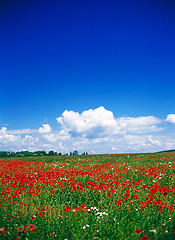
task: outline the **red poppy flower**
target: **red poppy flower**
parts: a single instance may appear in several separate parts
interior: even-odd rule
[[[110,198],[111,196],[110,192],[109,194],[108,192],[107,197]]]
[[[0,229],[0,232],[3,232],[6,236],[7,233],[8,232],[4,230],[4,227]]]
[[[135,233],[136,232],[137,233],[141,233],[143,231],[140,229],[136,229]]]
[[[141,240],[149,240],[149,237],[145,234],[143,234],[142,238],[138,239]]]
[[[158,208],[158,211],[161,212],[164,210],[162,208]]]
[[[50,234],[53,236],[56,236],[56,233],[54,232]]]
[[[68,206],[68,207],[63,210],[66,212],[71,211],[71,207]]]
[[[29,231],[34,231],[36,229],[34,225],[32,224],[30,224],[29,227]]]
[[[79,206],[83,209],[87,207],[83,204],[82,204]]]

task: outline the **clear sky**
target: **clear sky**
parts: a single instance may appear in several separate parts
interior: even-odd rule
[[[175,148],[175,31],[175,2],[171,0],[141,0],[100,1],[92,0],[84,1],[28,0],[8,1],[2,0],[0,4],[0,138],[0,150],[8,150],[12,151],[25,150],[33,151],[38,150],[53,150],[64,153],[75,150],[97,153],[146,152]]]

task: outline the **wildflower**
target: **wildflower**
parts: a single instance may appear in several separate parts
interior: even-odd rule
[[[141,233],[143,231],[140,229],[136,229],[135,233],[136,232],[137,233]]]
[[[117,207],[119,205],[122,205],[122,199],[118,199],[118,201],[116,203]]]
[[[82,204],[79,206],[83,209],[87,207],[86,206]]]
[[[56,233],[54,232],[50,234],[53,236],[56,236]]]
[[[84,228],[89,227],[89,225],[87,224],[81,228],[86,229]]]
[[[92,207],[89,209],[97,211],[99,210],[95,207]]]
[[[158,208],[158,210],[160,213],[164,210],[162,208]]]
[[[66,211],[65,212],[71,211],[71,207],[68,207],[62,210]]]
[[[108,192],[107,197],[110,198],[111,196],[110,192],[109,194]]]
[[[94,215],[100,215],[96,218],[102,217],[104,215],[108,216],[108,213],[104,212],[98,212]]]
[[[149,240],[149,237],[145,234],[143,234],[142,238],[138,239],[141,240]]]
[[[157,233],[156,229],[151,229],[153,230],[149,230],[149,232]]]
[[[33,233],[35,229],[36,229],[34,225],[32,224],[30,224],[29,227],[29,231],[33,231]]]
[[[42,208],[44,209],[41,208],[41,212],[46,212],[46,209]]]
[[[0,230],[0,232],[3,232],[6,236],[7,232],[7,231],[4,230],[4,228],[3,226]]]

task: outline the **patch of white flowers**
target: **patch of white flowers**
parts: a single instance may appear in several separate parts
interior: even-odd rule
[[[149,232],[157,233],[156,229],[151,229],[153,230],[149,230]]]
[[[86,225],[82,227],[84,229],[90,226],[87,224]]]
[[[108,216],[108,213],[104,212],[98,212],[94,215],[98,215],[98,217],[101,217],[105,215]]]
[[[92,207],[89,209],[97,211],[99,210],[95,207]]]

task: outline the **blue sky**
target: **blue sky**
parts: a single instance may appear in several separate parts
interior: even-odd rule
[[[0,82],[1,86],[0,103],[0,150],[54,150],[63,152],[75,150],[101,153],[154,151],[175,148],[175,96],[174,92],[175,88],[175,4],[173,0],[159,1],[138,0],[128,1],[57,1],[20,0],[16,1],[0,1]],[[57,121],[58,117],[63,120]]]

